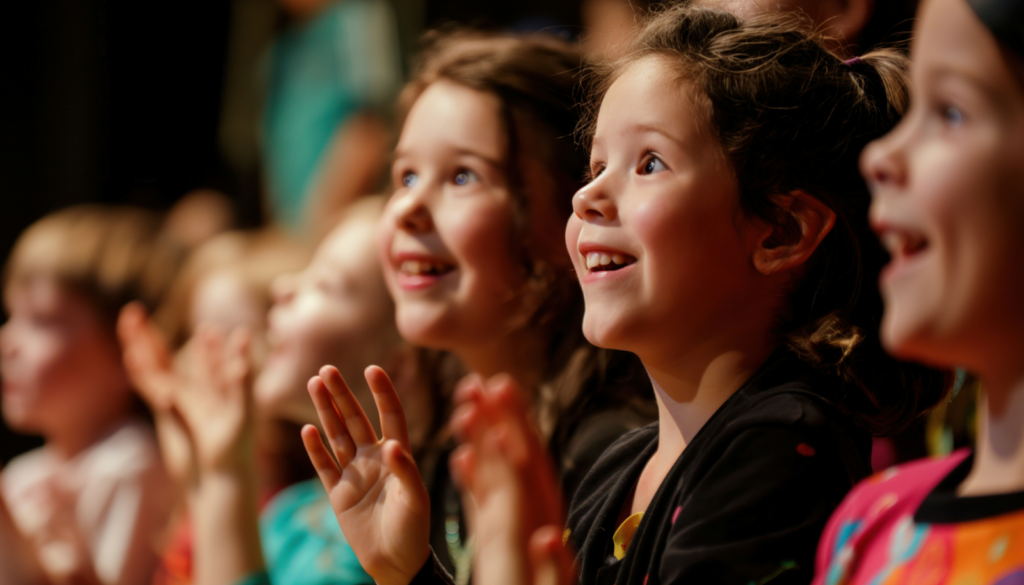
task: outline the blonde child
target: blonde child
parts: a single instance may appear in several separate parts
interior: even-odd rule
[[[978,408],[977,445],[973,452],[964,449],[942,459],[916,461],[881,473],[859,485],[834,514],[820,544],[815,584],[1007,584],[1024,582],[1024,378],[1020,355],[1024,345],[1024,313],[1019,309],[1024,287],[1024,78],[1024,3],[1017,0],[1002,2],[931,0],[923,5],[912,50],[914,62],[911,86],[915,100],[906,118],[891,134],[868,147],[862,159],[862,169],[872,189],[871,223],[892,256],[879,281],[886,307],[880,335],[885,346],[894,355],[933,364],[963,366],[980,378],[983,388]]]
[[[153,430],[134,399],[114,330],[118,310],[129,301],[140,300],[152,307],[159,301],[176,267],[177,253],[160,239],[160,219],[146,211],[124,208],[86,206],[67,209],[43,218],[21,235],[8,261],[4,281],[4,302],[10,318],[0,331],[0,369],[3,379],[3,411],[6,422],[19,431],[44,435],[47,444],[10,462],[1,476],[3,498],[20,535],[27,540],[49,583],[79,582],[106,585],[141,585],[149,582],[157,559],[158,536],[164,530],[176,491],[164,471]]]

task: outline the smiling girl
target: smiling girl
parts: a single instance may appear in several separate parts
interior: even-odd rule
[[[628,380],[630,356],[595,349],[581,333],[582,300],[561,241],[562,224],[571,211],[571,194],[580,186],[586,155],[572,139],[579,115],[574,96],[580,51],[556,39],[459,33],[441,38],[423,55],[420,69],[401,97],[406,115],[393,166],[394,193],[385,213],[379,245],[385,277],[395,302],[397,325],[404,338],[418,345],[450,351],[478,378],[504,374],[531,391],[528,408],[556,459],[562,486],[571,493],[598,455],[622,433],[647,421],[633,405],[650,394],[646,380]],[[467,532],[458,496],[447,475],[447,457],[440,458],[440,473],[425,468],[430,476],[430,497],[409,454],[404,414],[380,369],[367,370],[380,414],[385,442],[380,442],[334,369],[325,368],[309,387],[340,468],[311,426],[303,430],[306,446],[331,497],[339,520],[363,565],[378,583],[408,582],[419,570],[432,571],[430,542],[445,564],[467,579]]]
[[[872,188],[871,223],[893,256],[879,280],[886,307],[881,330],[883,345],[896,356],[934,364],[963,366],[980,377],[983,389],[978,411],[978,438],[975,452],[959,451],[943,459],[918,461],[885,472],[857,486],[833,517],[819,547],[817,584],[1008,584],[1024,582],[1024,364],[1024,312],[1019,308],[1024,289],[1024,56],[1024,1],[932,0],[922,7],[913,48],[913,107],[897,129],[865,150],[861,167]]]
[[[898,362],[884,354],[876,338],[882,302],[871,286],[885,257],[867,227],[868,191],[856,162],[862,147],[892,128],[906,104],[902,56],[884,51],[847,61],[838,57],[797,18],[769,15],[745,20],[714,10],[676,7],[658,14],[643,30],[632,53],[597,78],[587,135],[591,138],[591,181],[577,193],[565,240],[587,302],[582,331],[596,345],[636,352],[652,379],[659,408],[659,422],[625,436],[605,453],[579,488],[569,511],[567,540],[577,552],[579,583],[806,583],[811,580],[815,545],[829,515],[856,481],[869,473],[870,434],[896,430],[940,399],[947,387],[944,373]],[[469,395],[457,414],[470,448],[455,463],[481,510],[480,539],[496,544],[477,564],[537,565],[534,537],[551,538],[528,512],[550,497],[538,490],[536,458],[518,455],[530,433],[515,416],[507,390],[497,386]],[[488,583],[530,582],[507,571],[489,571]],[[518,480],[487,481],[496,472]]]

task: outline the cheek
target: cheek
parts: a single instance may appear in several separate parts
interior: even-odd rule
[[[582,221],[574,214],[569,219],[565,228],[565,244],[566,250],[573,265],[578,272],[581,268],[579,254],[577,249],[580,235],[582,228]]]
[[[471,286],[496,291],[506,291],[519,283],[519,271],[514,262],[510,245],[510,225],[511,219],[507,203],[495,199],[472,204],[466,204],[451,212],[437,217],[437,229],[442,239],[456,257]]]

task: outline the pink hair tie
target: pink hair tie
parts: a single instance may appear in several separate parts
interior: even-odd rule
[[[861,63],[862,62],[861,58],[859,56],[843,61],[846,66],[852,67]]]

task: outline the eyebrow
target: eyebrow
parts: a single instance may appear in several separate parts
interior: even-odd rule
[[[475,158],[481,160],[501,172],[505,172],[505,165],[501,162],[495,159],[465,148],[454,148],[453,153],[457,156]],[[408,152],[396,149],[392,158],[392,164],[404,157],[408,156]]]
[[[965,81],[982,93],[986,99],[992,100],[994,96],[998,94],[995,88],[990,85],[986,79],[973,73],[967,69],[948,65],[943,65],[927,72],[927,78],[930,83],[939,83],[948,80],[961,81]]]

